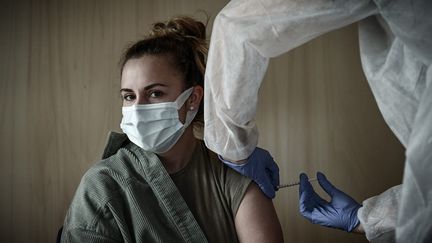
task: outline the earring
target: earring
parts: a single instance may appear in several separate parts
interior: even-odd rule
[[[194,110],[194,107],[192,106],[188,109],[193,110]]]

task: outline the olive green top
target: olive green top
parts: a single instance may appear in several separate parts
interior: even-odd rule
[[[219,161],[216,155],[206,148],[203,142],[198,143],[190,161],[182,170],[174,174],[169,175],[158,158],[154,153],[147,152],[130,142],[124,134],[111,133],[104,155],[104,159],[90,168],[83,177],[72,202],[64,223],[62,237],[62,242],[216,242],[238,242],[234,222],[234,217],[251,180],[228,168]]]

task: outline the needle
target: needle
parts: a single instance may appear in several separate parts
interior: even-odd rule
[[[300,182],[296,182],[294,183],[282,184],[276,187],[279,188],[277,189],[284,188],[295,186],[300,184]],[[309,182],[316,181],[318,180],[315,178],[311,178],[310,180],[309,178]]]

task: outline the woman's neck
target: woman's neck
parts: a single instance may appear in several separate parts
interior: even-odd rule
[[[184,168],[191,158],[197,144],[197,140],[194,136],[192,126],[189,126],[182,135],[174,146],[168,151],[162,154],[157,154],[169,174],[172,174],[177,172]]]

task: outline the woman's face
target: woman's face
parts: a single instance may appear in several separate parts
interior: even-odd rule
[[[175,101],[178,96],[184,91],[184,77],[173,65],[169,60],[170,55],[144,55],[143,57],[128,60],[124,65],[121,80],[121,95],[123,102],[123,106],[131,106],[135,104],[149,104]]]
[[[137,104],[151,104],[165,102],[174,102],[185,89],[184,75],[177,70],[169,60],[170,55],[144,55],[142,57],[128,60],[124,65],[121,80],[121,95],[123,102],[123,106],[131,106]],[[178,112],[180,121],[184,123],[186,116],[188,110],[193,110],[198,109],[203,95],[203,88],[200,86],[194,86],[193,92]]]

